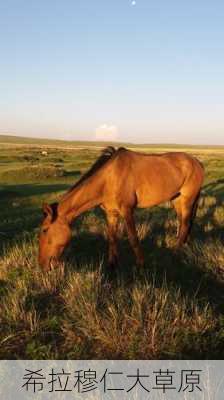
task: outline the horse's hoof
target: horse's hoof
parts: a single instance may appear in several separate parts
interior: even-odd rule
[[[137,266],[140,270],[141,269],[144,267],[145,263],[145,262],[144,258],[140,258],[142,259],[137,260]]]
[[[175,254],[179,254],[181,250],[182,244],[178,244],[180,243],[176,244],[172,247],[172,249],[174,253]]]
[[[116,272],[118,269],[118,264],[114,262],[110,262],[108,266],[109,271],[114,272]]]

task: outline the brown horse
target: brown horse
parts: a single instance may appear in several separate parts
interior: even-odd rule
[[[196,209],[204,174],[203,167],[199,161],[186,153],[175,152],[156,155],[139,153],[122,148],[116,150],[112,147],[107,147],[89,171],[64,195],[58,203],[43,206],[45,217],[41,227],[39,249],[39,262],[45,270],[50,270],[61,255],[71,238],[71,224],[77,216],[94,207],[99,206],[104,210],[107,218],[109,247],[109,263],[114,266],[118,260],[117,243],[117,229],[119,218],[124,217],[129,240],[138,264],[143,264],[144,259],[137,235],[133,214],[135,207],[143,208],[155,206],[168,201],[172,201],[179,220],[179,227],[177,243],[178,247],[186,241]]]

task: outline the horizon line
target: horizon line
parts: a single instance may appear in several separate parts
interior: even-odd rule
[[[105,145],[108,144],[123,144],[135,146],[180,146],[185,147],[183,146],[190,147],[224,147],[224,143],[222,144],[210,144],[212,143],[206,144],[199,143],[195,144],[189,143],[167,142],[152,142],[154,143],[146,142],[141,142],[143,143],[135,142],[124,141],[118,140],[114,141],[106,140],[99,140],[83,139],[85,140],[79,139],[63,139],[48,137],[35,137],[17,134],[9,133],[11,134],[5,133],[0,133],[0,138],[13,138],[24,139],[34,141],[42,140],[45,141],[50,141],[54,142],[54,141],[70,143],[90,143],[95,144],[93,143],[100,144],[105,143]]]

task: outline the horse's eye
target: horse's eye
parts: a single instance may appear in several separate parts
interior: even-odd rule
[[[48,228],[44,228],[43,230],[42,228],[42,233],[46,233],[48,230]]]

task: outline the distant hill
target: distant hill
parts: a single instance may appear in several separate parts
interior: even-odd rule
[[[93,146],[93,147],[97,146],[102,147],[110,145],[117,147],[124,145],[126,145],[126,146],[130,145],[134,146],[133,144],[127,143],[104,141],[96,141],[64,140],[57,139],[39,138],[25,137],[21,136],[7,135],[0,135],[0,144],[16,144],[39,145],[62,146],[69,146],[67,147],[74,146],[82,146],[80,147],[86,146],[90,147]]]
[[[51,146],[55,146],[72,147],[70,146],[81,147],[85,146],[90,147],[104,147],[110,145],[117,147],[123,146],[143,148],[147,147],[150,148],[175,148],[180,149],[187,148],[198,149],[215,148],[219,149],[224,148],[224,145],[198,145],[169,143],[169,144],[165,143],[161,144],[159,143],[155,144],[149,143],[140,144],[134,143],[116,142],[98,141],[81,141],[65,140],[42,138],[35,138],[19,136],[9,135],[0,135],[0,144],[36,145]]]

